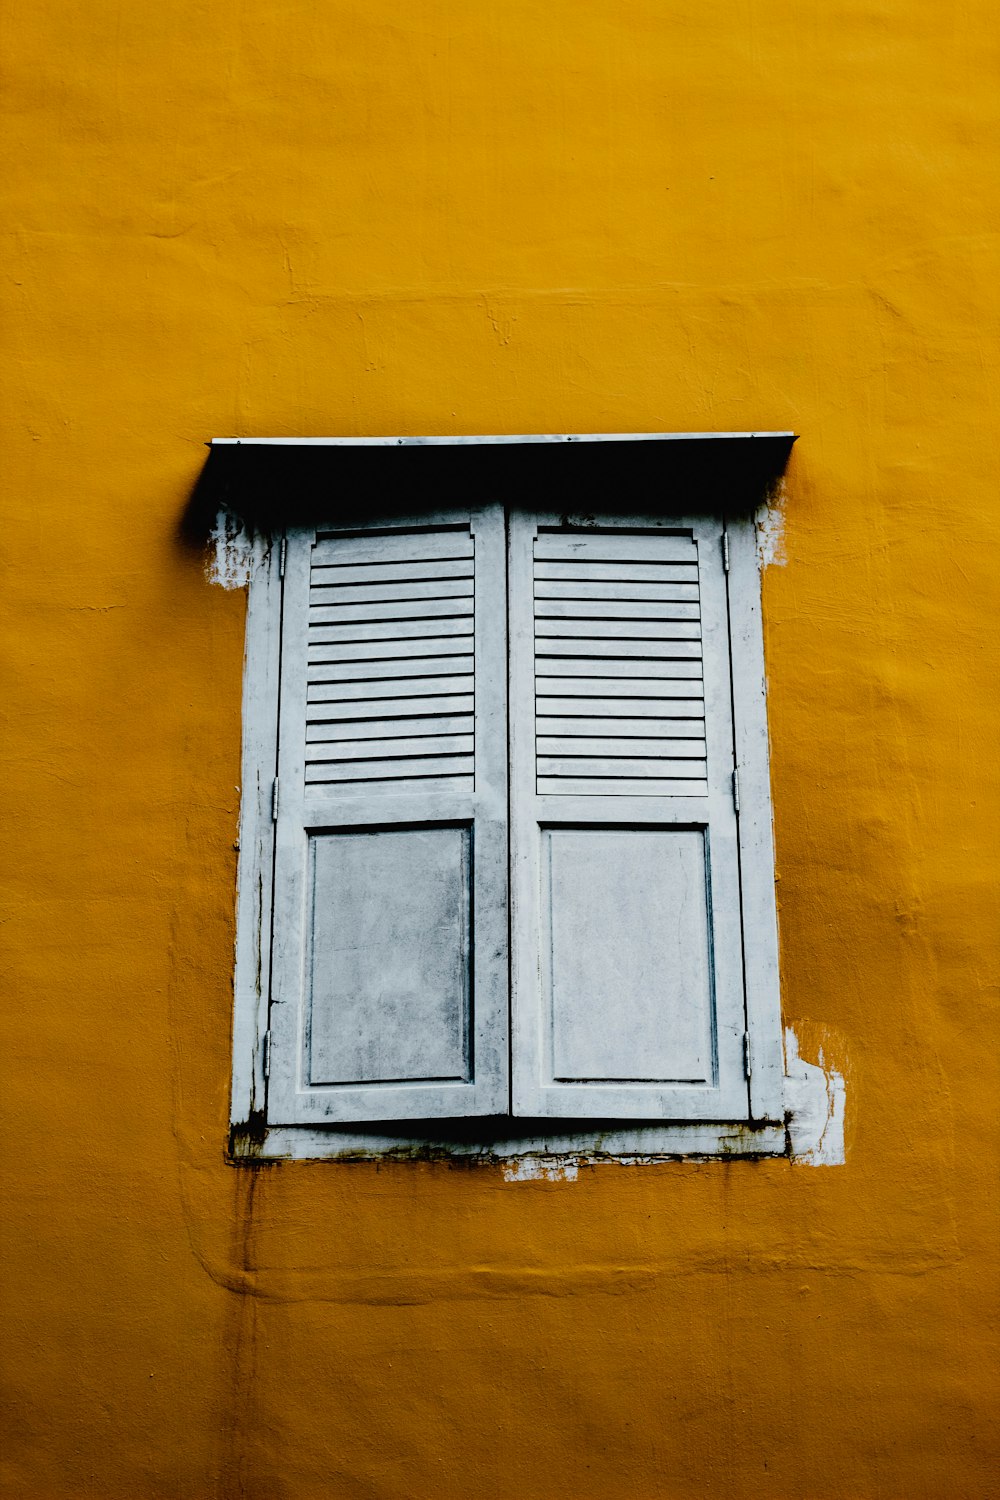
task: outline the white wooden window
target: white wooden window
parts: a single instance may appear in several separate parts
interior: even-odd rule
[[[269,1121],[291,1125],[503,1114],[508,1103],[507,804],[504,516],[496,505],[444,524],[339,535],[334,531],[298,531],[287,537],[283,585],[271,987]]]
[[[397,1149],[645,1154],[783,1150],[782,1068],[759,588],[752,521],[716,516],[610,512],[576,517],[500,503],[292,529],[261,552],[249,612],[233,1114],[235,1154],[376,1155]]]
[[[729,639],[721,523],[691,517],[655,530],[646,518],[582,528],[560,526],[558,516],[511,516],[512,723],[513,729],[512,837],[514,870],[513,1102],[516,1113],[549,1118],[749,1119],[744,1049],[745,1024]]]

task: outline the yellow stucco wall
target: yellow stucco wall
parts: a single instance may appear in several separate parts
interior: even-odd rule
[[[10,1497],[260,1500],[653,1500],[979,1500],[997,1493],[988,1451],[996,1240],[995,1037],[986,1021],[998,926],[991,888],[997,787],[996,288],[1000,263],[985,220],[996,97],[987,2],[792,0],[364,0],[170,0],[164,5],[42,0],[7,11],[5,198],[4,856],[6,1190],[4,1360],[13,1421],[4,1456]],[[507,1182],[497,1168],[309,1164],[239,1171],[225,1163],[244,597],[207,584],[203,558],[178,544],[177,525],[212,434],[785,429],[802,433],[786,483],[784,557],[764,578],[785,1013],[809,1059],[824,1055],[847,1079],[847,1164],[737,1163],[583,1170],[576,1181]]]

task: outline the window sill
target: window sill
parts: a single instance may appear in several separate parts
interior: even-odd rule
[[[449,1132],[436,1121],[434,1131],[408,1134],[392,1130],[390,1124],[360,1132],[357,1127],[233,1127],[229,1155],[232,1162],[293,1160],[384,1161],[443,1160],[465,1165],[514,1163],[523,1159],[550,1159],[559,1166],[650,1163],[681,1158],[712,1159],[787,1155],[786,1126],[775,1123],[750,1124],[671,1123],[637,1126],[608,1121],[603,1129],[576,1129],[552,1130],[552,1122],[524,1121],[524,1131],[512,1135],[508,1122],[479,1120],[460,1122]]]

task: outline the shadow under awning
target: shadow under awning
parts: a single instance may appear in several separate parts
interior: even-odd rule
[[[319,522],[361,520],[373,511],[386,514],[436,510],[450,504],[519,503],[578,516],[594,511],[734,513],[757,507],[784,471],[796,436],[790,432],[740,433],[342,439],[216,439],[189,502],[182,529],[191,537],[206,536],[219,511],[226,509],[253,530],[267,532]]]

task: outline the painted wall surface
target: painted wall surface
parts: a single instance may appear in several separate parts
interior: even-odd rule
[[[172,0],[164,6],[42,0],[6,14],[4,582],[5,1372],[8,1390],[5,1494],[18,1499],[111,1498],[661,1500],[979,1500],[999,1492],[989,1449],[996,1273],[995,879],[997,788],[996,246],[985,213],[997,100],[992,5],[938,1],[488,0]],[[846,1078],[846,1165],[780,1160],[585,1169],[573,1181],[426,1164],[234,1168],[225,1162],[245,596],[207,583],[205,556],[179,542],[178,524],[211,435],[783,429],[799,431],[765,592],[785,1016],[803,1057]]]

